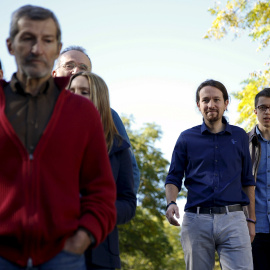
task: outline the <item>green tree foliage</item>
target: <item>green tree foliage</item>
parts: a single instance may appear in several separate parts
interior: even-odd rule
[[[185,269],[183,257],[183,253],[180,242],[180,229],[169,224],[165,218],[165,204],[166,206],[164,187],[164,183],[167,173],[169,162],[163,156],[160,150],[155,147],[155,142],[161,138],[162,133],[159,127],[154,124],[146,124],[141,130],[131,130],[131,121],[126,118],[122,118],[129,136],[140,171],[141,175],[141,179],[140,188],[138,194],[138,204],[135,217],[129,223],[119,226],[120,251],[123,270],[129,270],[133,269],[140,270],[164,270]]]
[[[260,50],[269,46],[270,38],[270,1],[242,0],[228,0],[221,3],[216,3],[214,7],[209,9],[209,11],[215,18],[210,29],[207,32],[204,38],[211,39],[211,38],[220,39],[232,32],[237,37],[244,33],[248,34],[252,40],[259,43],[258,50]],[[254,98],[256,94],[264,88],[269,86],[270,80],[270,73],[269,63],[266,63],[266,67],[264,70],[257,72],[252,72],[248,78],[242,82],[243,86],[242,90],[233,95],[239,100],[238,111],[240,112],[240,116],[238,120],[238,124],[244,124],[247,130],[250,130],[256,122],[256,116],[252,113],[254,108]]]
[[[254,41],[259,41],[259,45],[258,49],[266,48],[269,44],[270,38],[270,1],[242,0],[228,0],[223,8],[221,2],[216,3],[213,8],[209,8],[209,12],[215,17],[211,27],[205,36],[205,38],[211,38],[220,39],[230,32],[234,34],[237,38],[246,30],[248,34]],[[223,3],[226,1],[222,1]]]

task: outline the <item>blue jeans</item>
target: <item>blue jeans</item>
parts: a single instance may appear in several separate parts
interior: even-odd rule
[[[253,265],[250,238],[246,220],[243,211],[236,211],[234,212],[228,212],[225,214],[201,214],[186,212],[184,215],[181,232],[181,242],[184,252],[186,267],[189,270],[197,270],[199,269],[210,270],[214,269],[215,257],[215,250],[217,250],[222,268],[224,270],[253,270]]]
[[[62,251],[50,260],[38,266],[31,267],[31,266],[26,267],[22,267],[15,264],[1,257],[0,258],[0,270],[76,270],[86,270],[85,261],[84,255],[78,255],[70,253],[65,251]]]

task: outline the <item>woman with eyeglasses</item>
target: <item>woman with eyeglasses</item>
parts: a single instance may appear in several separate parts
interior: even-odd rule
[[[129,144],[119,135],[112,118],[110,106],[108,88],[104,80],[94,73],[84,72],[79,72],[71,77],[68,89],[75,94],[81,95],[91,100],[99,112],[101,117],[101,121],[103,125],[105,138],[112,170],[117,188],[117,198],[116,202],[117,214],[117,223],[113,231],[107,236],[106,240],[97,247],[93,249],[88,248],[85,254],[86,262],[88,270],[111,270],[116,268],[120,268],[119,245],[117,225],[123,224],[131,220],[135,214],[136,206],[136,197],[133,190],[133,176],[132,165],[129,150]]]

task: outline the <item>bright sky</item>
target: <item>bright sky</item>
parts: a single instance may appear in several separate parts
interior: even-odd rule
[[[181,131],[201,123],[202,118],[196,107],[195,100],[195,90],[201,82],[210,78],[221,81],[227,88],[229,93],[241,90],[241,82],[253,71],[263,69],[268,56],[266,51],[256,52],[257,44],[246,37],[234,40],[230,36],[221,41],[202,39],[214,18],[206,10],[214,5],[214,0],[139,0],[135,1],[127,0],[88,0],[83,1],[57,0],[31,0],[27,1],[8,0],[0,10],[1,25],[0,38],[0,58],[4,67],[5,79],[9,80],[16,68],[14,58],[7,53],[5,42],[8,35],[11,13],[20,6],[26,4],[38,5],[51,9],[59,19],[62,31],[63,48],[72,45],[80,45],[85,47],[93,63],[93,71],[102,77],[106,82],[110,90],[111,106],[121,115],[133,115],[136,123],[135,128],[140,128],[146,122],[159,124],[163,132],[163,137],[158,146],[164,154],[165,159],[170,160],[174,145]],[[237,117],[237,100],[232,100],[227,115],[232,125]]]

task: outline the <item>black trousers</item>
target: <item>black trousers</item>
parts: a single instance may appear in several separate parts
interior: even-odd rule
[[[269,270],[270,268],[270,233],[256,233],[255,239],[254,240],[252,244],[252,252],[253,256],[254,270]]]
[[[92,265],[86,264],[86,266],[87,270],[115,270],[115,268],[108,268],[104,267],[91,264]]]

